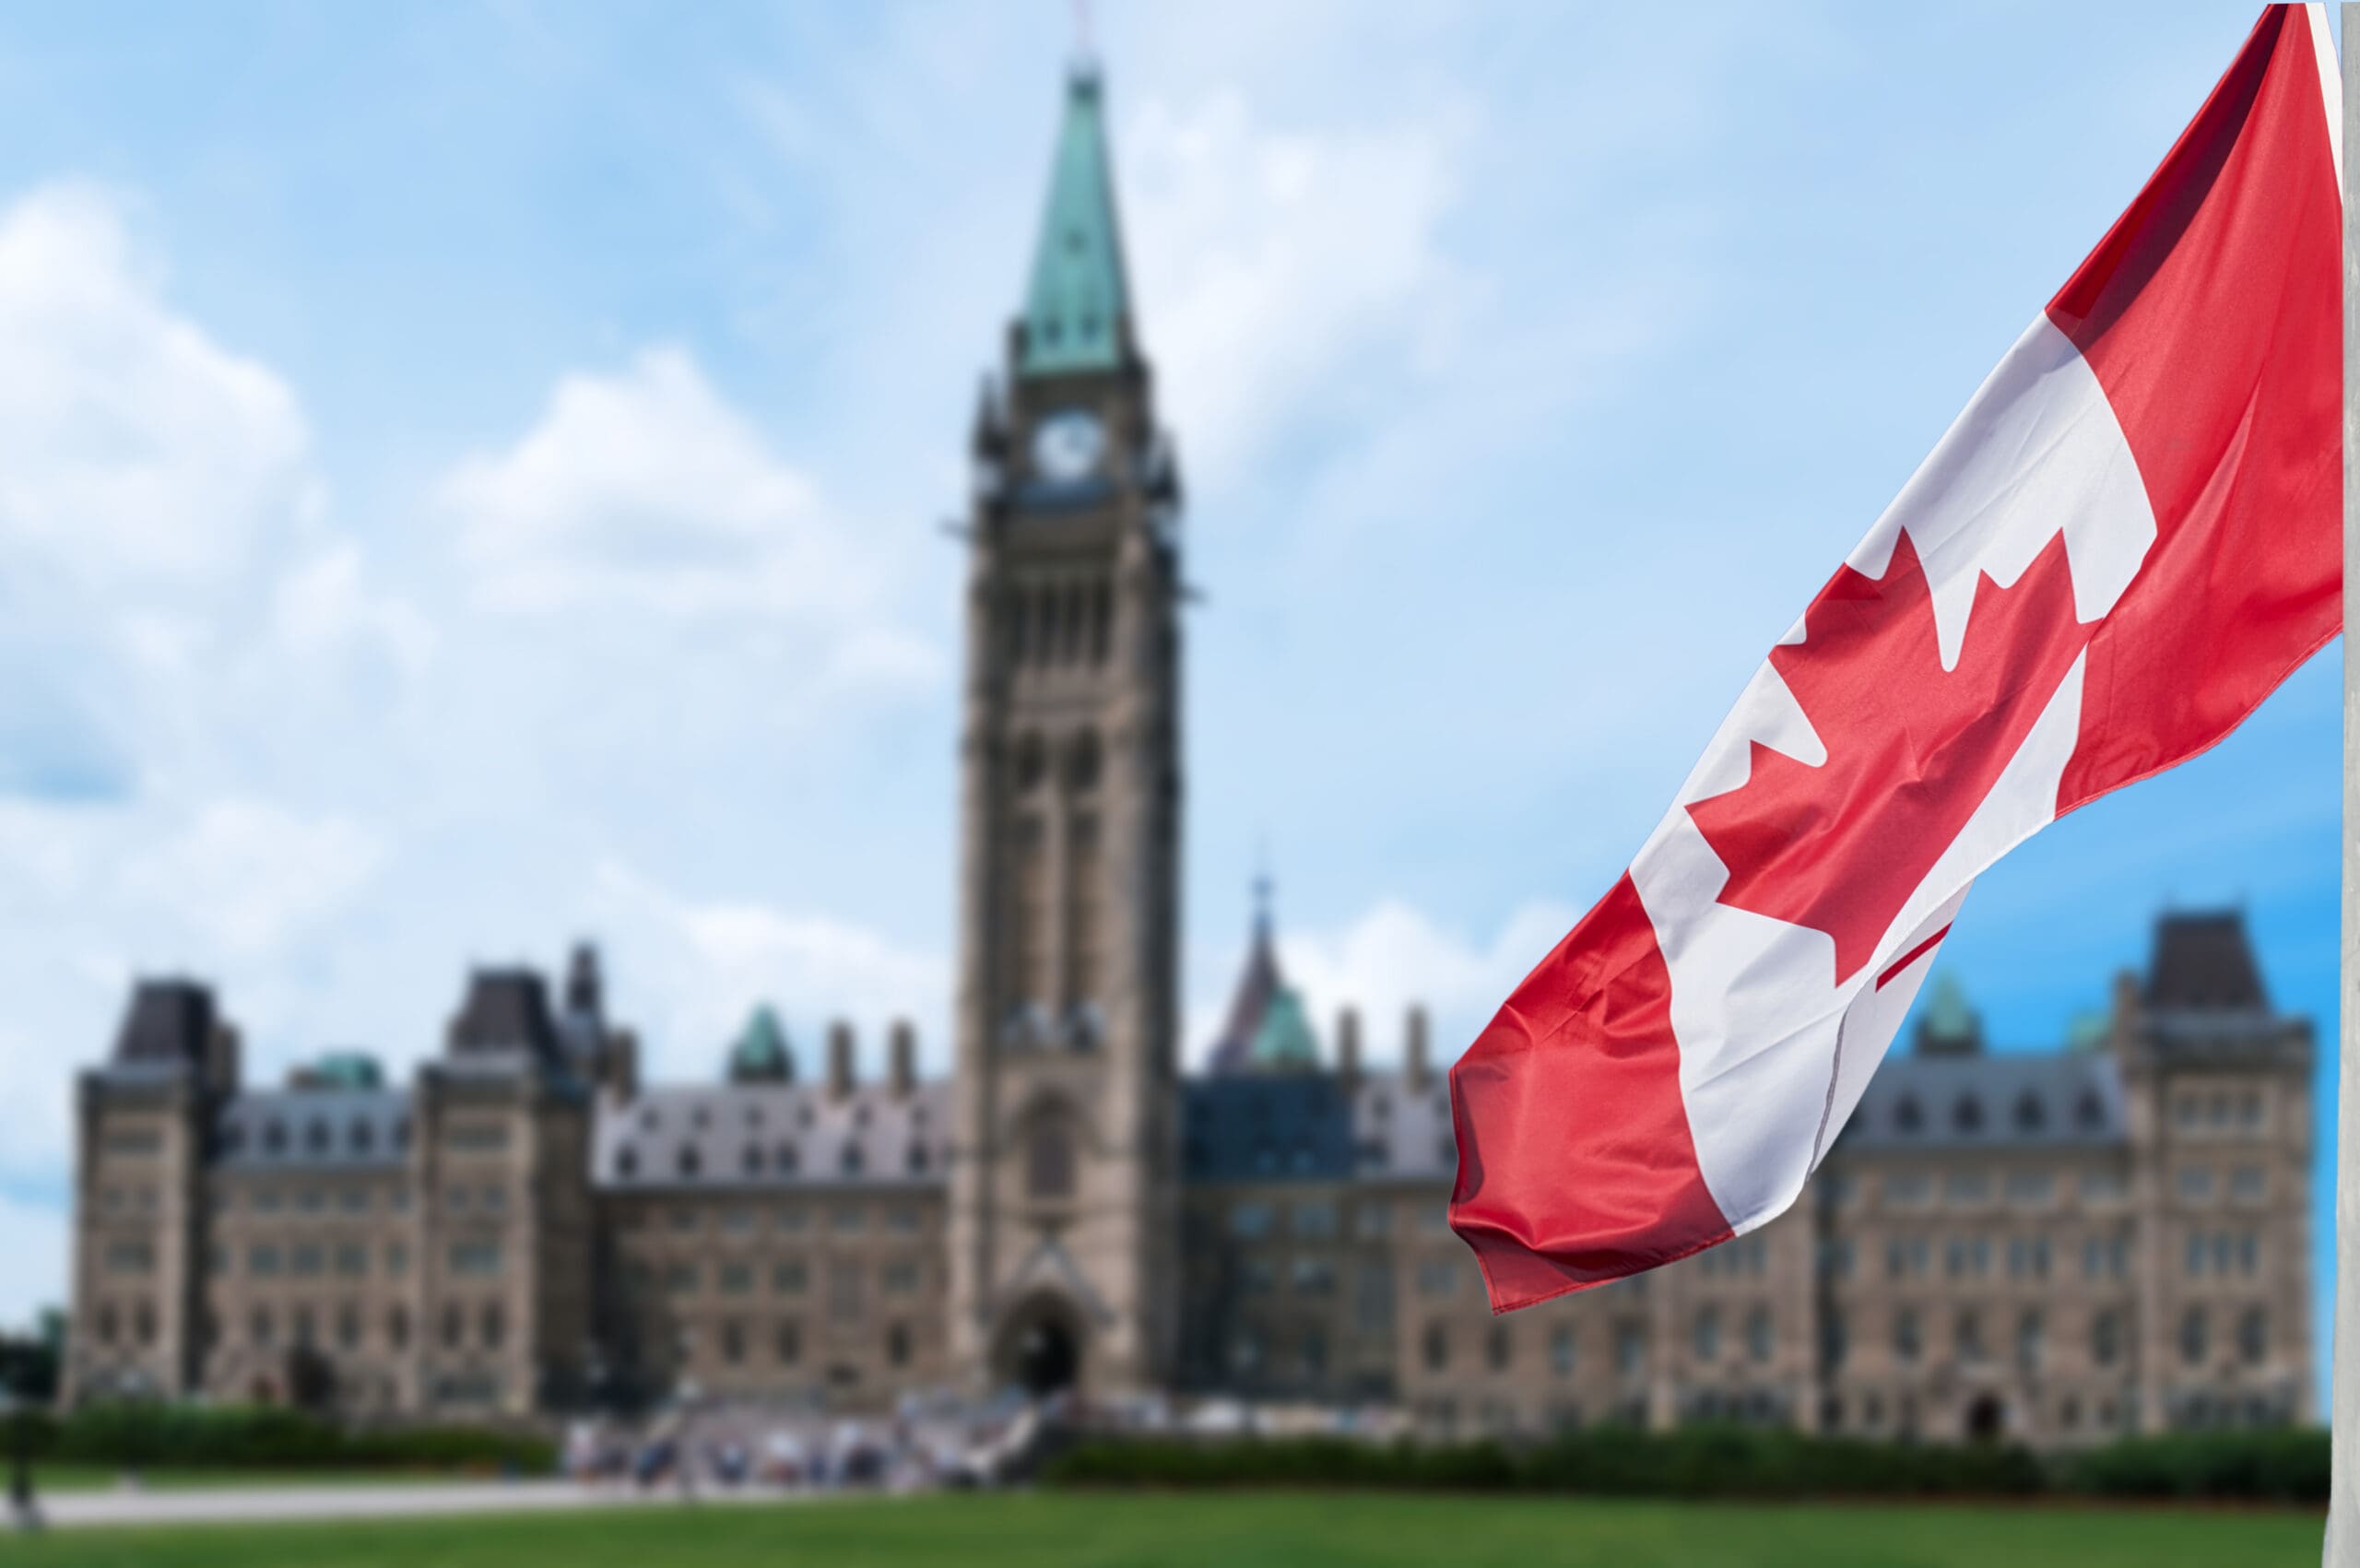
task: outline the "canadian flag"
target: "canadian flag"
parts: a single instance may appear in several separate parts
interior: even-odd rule
[[[1449,1218],[1478,1256],[1494,1310],[1506,1311],[1680,1258],[1760,1226],[1790,1206],[1869,1083],[1976,876],[2059,814],[2193,756],[2219,741],[2341,626],[2341,98],[2323,6],[2269,6],[2236,59],[2139,196],[2008,353],[1900,494],[1762,665],[1628,872],[1516,988],[1450,1074],[1460,1162]]]

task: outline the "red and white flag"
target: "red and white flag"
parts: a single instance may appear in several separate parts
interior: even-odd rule
[[[1505,1311],[1674,1260],[1760,1226],[1789,1207],[1859,1099],[1976,876],[2057,816],[2213,746],[2341,626],[2341,97],[2323,6],[2269,6],[2243,50],[2138,198],[2008,353],[1898,497],[1761,666],[1630,870],[1519,985],[1450,1074],[1460,1161],[1449,1218],[1480,1259],[1494,1310]]]

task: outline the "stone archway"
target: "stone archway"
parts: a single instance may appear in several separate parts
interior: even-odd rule
[[[996,1385],[1021,1388],[1032,1398],[1046,1398],[1080,1386],[1082,1380],[1086,1339],[1080,1315],[1063,1301],[1050,1295],[1032,1296],[1008,1315],[995,1338],[991,1366]]]
[[[2004,1436],[2006,1424],[2004,1407],[1997,1395],[1987,1393],[1975,1397],[1966,1411],[1965,1434],[1969,1441],[1979,1443],[1997,1442]]]

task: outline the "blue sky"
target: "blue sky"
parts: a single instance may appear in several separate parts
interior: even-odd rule
[[[843,1012],[871,1044],[903,1013],[941,1063],[951,919],[957,555],[936,526],[961,504],[964,424],[1023,279],[1072,25],[1063,4],[911,6],[22,7],[0,18],[0,1320],[60,1291],[70,1070],[103,1050],[131,973],[185,970],[220,982],[257,1077],[348,1043],[407,1062],[433,1049],[469,961],[555,960],[577,932],[606,942],[616,996],[665,1075],[703,1074],[753,1002],[774,1000],[800,1045]],[[1383,1055],[1413,996],[1457,1043],[1629,858],[1752,668],[2156,162],[2251,24],[2244,6],[2079,6],[2067,40],[2048,9],[1358,6],[1099,6],[1135,291],[1191,489],[1187,956],[1195,1048],[1236,964],[1258,846],[1275,862],[1287,961],[1321,1014],[1358,998]],[[2306,670],[2218,753],[2061,823],[1982,881],[1945,956],[2008,1045],[2052,1043],[2173,904],[2242,903],[2279,1000],[2334,1031],[2337,700],[2332,655]]]

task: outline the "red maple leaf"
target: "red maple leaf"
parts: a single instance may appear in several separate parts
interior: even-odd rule
[[[1913,540],[1903,531],[1882,579],[1841,567],[1806,612],[1804,641],[1774,648],[1769,656],[1823,744],[1827,760],[1815,767],[1752,741],[1750,776],[1740,787],[1693,803],[1688,812],[1729,874],[1718,902],[1826,932],[1835,940],[1837,984],[1858,973],[1907,901],[1987,796],[2094,630],[2077,623],[2062,534],[2053,538],[2013,585],[2003,590],[1987,573],[1978,580],[1956,669],[1941,668],[1930,595]]]

